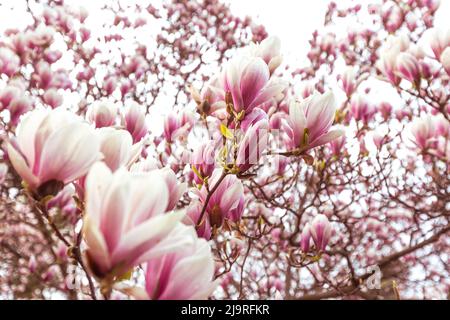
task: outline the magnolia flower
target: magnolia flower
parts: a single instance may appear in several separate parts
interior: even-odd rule
[[[33,255],[29,258],[28,265],[28,269],[30,273],[32,273],[36,272],[37,266],[37,261],[35,256]]]
[[[20,116],[32,109],[32,103],[33,105],[31,98],[25,95],[23,95],[13,99],[10,103],[8,107],[8,109],[10,113],[11,123],[15,125],[16,124],[18,123]]]
[[[236,164],[238,168],[240,173],[242,173],[246,171],[255,164],[257,164],[266,148],[267,148],[269,127],[268,120],[266,115],[254,123],[247,126],[247,130],[241,142],[240,142],[236,160]]]
[[[292,102],[289,111],[288,126],[288,133],[290,140],[291,147],[298,148],[303,151],[325,144],[337,138],[343,134],[343,131],[338,129],[334,130],[330,130],[334,120],[336,109],[334,95],[330,92],[323,94],[316,93],[301,102]]]
[[[301,250],[305,253],[309,251],[310,246],[311,238],[310,224],[308,222],[304,227],[301,234],[300,246]]]
[[[122,276],[135,266],[186,244],[192,241],[184,235],[171,233],[176,227],[184,215],[182,211],[165,213],[169,202],[169,190],[160,172],[156,171],[142,173],[128,172],[122,168],[113,173],[104,163],[97,163],[91,168],[86,181],[86,209],[83,226],[83,234],[87,247],[85,254],[91,273],[100,278],[107,277],[111,279]]]
[[[220,227],[225,219],[235,222],[241,218],[243,212],[245,199],[243,186],[240,180],[234,175],[227,175],[220,183],[216,190],[211,195],[207,204],[206,209],[209,219],[210,225]],[[195,190],[202,204],[205,203],[209,193],[207,188],[204,186],[199,190]],[[221,171],[217,169],[214,172],[209,182],[209,186],[215,186],[221,177]]]
[[[98,128],[113,126],[115,123],[117,112],[117,106],[111,102],[103,101],[98,102],[93,103],[95,104],[90,105],[86,114],[86,118]]]
[[[396,69],[399,76],[403,78],[416,85],[420,84],[420,78],[421,76],[419,66],[419,62],[414,55],[408,52],[402,52],[397,56],[396,63]]]
[[[450,131],[450,122],[441,114],[437,114],[434,119],[434,127],[436,135],[439,135],[443,137],[449,137]]]
[[[137,172],[148,172],[160,168],[159,163],[154,158],[148,157],[135,163],[130,167],[130,171]]]
[[[37,109],[24,116],[16,130],[16,137],[9,142],[7,148],[9,157],[15,169],[25,182],[29,189],[41,196],[53,194],[61,189],[65,185],[86,174],[89,169],[101,156],[99,151],[100,143],[94,131],[88,125],[68,111],[62,109],[46,110]]]
[[[373,105],[369,104],[367,100],[361,95],[357,94],[355,94],[352,98],[350,104],[350,113],[355,120],[359,121],[363,121],[364,123],[368,123],[373,117],[375,114],[377,110],[376,109]]]
[[[271,36],[265,39],[258,44],[252,43],[250,45],[243,49],[243,53],[251,56],[256,57],[262,58],[267,65],[269,69],[270,73],[271,73],[280,65],[282,61],[282,57],[280,53],[281,43],[279,38]]]
[[[445,70],[450,77],[450,46],[443,51],[440,57],[440,61]]]
[[[382,14],[381,14],[384,26],[389,33],[393,33],[400,28],[404,21],[404,13],[401,7],[395,4],[387,8],[383,8]]]
[[[122,123],[128,132],[129,131],[133,138],[133,142],[136,143],[140,141],[148,132],[148,129],[145,120],[145,110],[138,104],[132,101],[128,106],[122,118]]]
[[[327,33],[321,37],[319,45],[321,51],[325,52],[330,55],[330,54],[334,54],[334,52],[336,45],[336,35],[331,33]]]
[[[19,58],[13,51],[6,47],[1,47],[0,50],[0,74],[5,74],[9,77],[13,76],[19,69],[20,67],[20,60]]]
[[[198,226],[197,225],[198,220],[200,219],[201,213],[203,206],[200,201],[193,201],[187,210],[185,218],[183,219],[183,223],[187,225],[191,225],[196,227],[197,235],[208,240],[211,238],[211,227],[208,216],[206,217],[200,222]]]
[[[345,149],[346,138],[344,134],[339,137],[331,141],[329,145],[330,148],[333,156],[338,157],[345,151],[344,147]]]
[[[168,202],[166,211],[174,210],[179,200],[186,190],[188,185],[185,183],[178,184],[175,172],[169,168],[164,168],[159,170],[158,170],[165,182],[168,188],[169,194]]]
[[[423,150],[431,146],[434,141],[436,135],[436,131],[435,122],[431,115],[424,116],[426,117],[418,118],[414,119],[411,125],[411,132],[414,138],[414,142],[419,148]]]
[[[340,77],[341,82],[341,86],[348,98],[349,97],[350,97],[355,90],[357,86],[356,72],[353,66],[347,66],[344,71]]]
[[[209,115],[220,109],[224,109],[226,106],[224,101],[225,97],[225,93],[221,87],[220,78],[215,76],[206,84],[199,93],[195,88],[191,87],[189,88],[192,97],[197,104],[197,109],[200,114]]]
[[[397,85],[400,83],[400,79],[397,74],[397,58],[400,53],[406,51],[410,46],[410,42],[409,38],[405,36],[401,36],[397,37],[392,36],[388,38],[386,44],[382,48],[380,54],[380,60],[375,64],[380,71],[392,84]]]
[[[103,88],[107,96],[111,95],[113,93],[117,86],[117,80],[114,76],[110,76],[105,79],[103,84]]]
[[[450,28],[446,30],[438,30],[437,28],[433,28],[430,33],[431,33],[430,45],[435,56],[438,61],[440,58],[442,53],[446,48],[450,46]]]
[[[263,110],[259,108],[255,108],[251,113],[247,115],[243,121],[241,121],[240,127],[245,133],[252,126],[261,120],[265,119],[266,120],[268,119],[268,115]]]
[[[98,130],[98,134],[100,138],[101,145],[100,150],[104,156],[103,160],[110,170],[115,171],[123,166],[128,167],[137,160],[141,152],[142,145],[139,143],[133,145],[132,137],[128,131],[116,129],[111,127],[105,127]]]
[[[165,139],[169,142],[173,142],[176,138],[187,134],[187,132],[192,126],[192,119],[188,117],[187,118],[185,112],[178,115],[172,112],[165,117],[164,122],[164,135]]]
[[[392,106],[390,103],[386,102],[383,102],[378,105],[378,109],[381,114],[386,121],[391,115],[392,111]]]
[[[35,72],[33,75],[33,81],[41,88],[45,90],[51,87],[54,74],[51,69],[50,65],[46,62],[45,61],[42,61],[38,62],[35,68]]]
[[[147,263],[145,277],[145,288],[149,298],[156,300],[192,300],[207,299],[216,287],[217,283],[213,281],[214,277],[215,266],[213,256],[208,242],[204,239],[198,238],[193,227],[183,226],[179,226],[177,232],[181,233],[185,237],[190,239],[193,244],[183,247],[176,251],[151,259]]]
[[[157,162],[153,158],[148,157],[143,161],[136,163],[131,166],[130,171],[137,173],[141,172],[152,172],[159,173],[164,182],[165,182],[169,192],[167,197],[169,197],[167,206],[165,211],[170,211],[174,209],[182,196],[185,192],[187,188],[187,183],[183,183],[179,184],[175,173],[171,168],[167,167],[160,169]]]
[[[8,108],[12,101],[18,98],[24,94],[23,90],[20,86],[12,85],[7,85],[4,89],[0,91],[0,110],[2,110],[6,108]]]
[[[29,40],[32,45],[37,46],[45,46],[47,47],[53,42],[55,31],[54,29],[48,26],[40,24],[30,35]]]
[[[43,96],[43,101],[53,109],[59,106],[63,103],[63,97],[62,95],[58,93],[57,89],[53,88],[51,88],[45,92]]]
[[[399,84],[401,79],[397,76],[396,71],[396,64],[397,52],[388,52],[381,56],[381,59],[376,63],[377,67],[380,71],[392,84],[397,85]]]
[[[326,216],[322,214],[318,214],[313,220],[310,227],[311,236],[315,245],[317,251],[324,251],[329,241],[332,234],[332,228]]]
[[[372,136],[372,139],[377,149],[381,149],[383,141],[384,141],[385,136],[381,134],[378,132],[374,132]]]
[[[214,145],[215,147],[214,141],[210,141],[201,144],[195,149],[192,155],[191,162],[193,169],[196,173],[194,176],[194,181],[198,184],[202,184],[204,179],[210,176],[214,170],[215,166],[215,150]]]
[[[256,107],[260,107],[265,104],[272,103],[276,96],[282,93],[286,85],[278,79],[270,79],[270,72],[269,68],[262,58],[244,56],[237,57],[230,61],[224,71],[223,78],[223,83],[225,92],[230,92],[232,99],[235,112],[245,111],[245,115],[249,113]]]

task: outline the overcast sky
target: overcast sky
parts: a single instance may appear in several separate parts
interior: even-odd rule
[[[282,41],[283,54],[287,59],[291,61],[304,58],[308,47],[308,41],[313,31],[323,25],[324,14],[329,0],[223,0],[229,3],[234,14],[242,17],[248,15],[258,22],[265,25],[270,34],[278,36]],[[0,31],[12,27],[23,25],[26,21],[23,17],[25,1],[17,0],[0,0],[1,5],[10,8],[16,8],[11,14],[2,14],[2,9],[0,6]],[[103,0],[66,0],[66,3],[85,7],[93,15],[99,18],[97,21],[100,23],[101,19],[96,13],[103,5],[107,1]],[[450,0],[441,0],[441,7],[437,15],[436,25],[448,28],[448,17],[450,14]],[[339,3],[354,3],[363,2],[366,0],[339,0]],[[136,0],[121,0],[121,3],[136,3]],[[380,0],[371,0],[375,2]]]

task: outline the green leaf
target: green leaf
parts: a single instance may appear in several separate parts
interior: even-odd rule
[[[234,136],[232,132],[223,124],[220,125],[220,130],[223,136],[230,140],[233,139]]]

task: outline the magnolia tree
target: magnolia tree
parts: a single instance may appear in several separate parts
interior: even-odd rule
[[[280,40],[249,20],[235,17],[227,6],[216,0],[190,1],[140,1],[133,5],[111,2],[101,9],[101,17],[59,1],[28,1],[20,4],[28,21],[22,29],[7,29],[0,43],[1,194],[0,227],[0,298],[135,299],[365,299],[446,298],[450,289],[449,239],[450,87],[450,30],[437,30],[432,23],[440,3],[430,0],[373,1],[369,4],[340,7],[330,2],[322,29],[312,33],[306,67],[283,64]]]

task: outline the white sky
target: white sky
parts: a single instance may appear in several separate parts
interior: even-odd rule
[[[308,41],[313,31],[322,27],[324,16],[329,0],[222,0],[230,4],[232,12],[240,17],[251,16],[254,21],[265,26],[269,34],[277,36],[281,39],[282,53],[285,63],[297,66],[305,66],[306,57],[309,47]],[[0,0],[0,33],[9,28],[22,27],[29,22],[25,14],[25,1],[19,0]],[[88,24],[94,30],[98,30],[104,21],[112,20],[111,16],[102,15],[99,11],[109,0],[65,0],[66,3],[75,7],[81,6],[86,8],[89,13]],[[436,15],[435,26],[448,29],[449,25],[447,20],[450,13],[450,0],[441,0],[441,6]],[[339,4],[346,3],[353,4],[366,2],[368,0],[338,0]],[[139,3],[139,0],[121,0],[120,3],[125,6],[129,4]],[[154,121],[155,131],[162,131],[162,121]],[[387,96],[379,93],[384,87],[373,91],[373,96],[378,98]],[[142,37],[152,37],[155,30],[148,29],[149,33],[143,32]],[[346,27],[336,27],[333,31],[340,33],[344,31]],[[380,2],[380,0],[369,0],[373,2]],[[157,27],[150,24],[149,28]],[[395,101],[394,94],[391,99]],[[166,100],[162,105],[167,105]],[[158,113],[157,117],[163,117]],[[9,9],[6,13],[5,7]]]
[[[313,30],[319,28],[323,23],[324,14],[329,0],[223,0],[230,4],[233,13],[239,16],[244,16],[249,15],[257,22],[264,24],[271,35],[275,35],[281,38],[285,55],[295,55],[298,57],[303,57],[307,51],[308,41]],[[25,1],[15,0],[0,0],[0,31],[12,27],[19,26],[24,23],[23,14],[25,7]],[[66,3],[76,6],[84,6],[91,14],[95,14],[107,1],[103,0],[66,0]],[[437,15],[436,25],[448,28],[448,17],[450,13],[450,0],[441,0],[441,7]],[[352,3],[365,2],[364,0],[339,0],[338,3]],[[13,13],[9,14],[5,14],[1,7],[2,6],[15,9]],[[124,4],[139,2],[135,0],[123,0],[120,2]],[[379,0],[373,0],[374,3]]]

